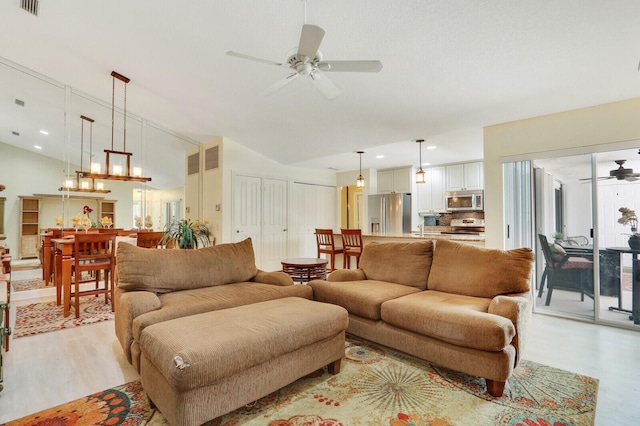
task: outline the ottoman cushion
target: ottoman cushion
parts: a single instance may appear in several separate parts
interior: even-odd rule
[[[199,314],[150,325],[141,334],[140,345],[144,354],[174,389],[182,391],[209,385],[217,381],[279,356],[319,341],[327,340],[344,331],[348,324],[348,315],[346,310],[338,306],[291,297]]]

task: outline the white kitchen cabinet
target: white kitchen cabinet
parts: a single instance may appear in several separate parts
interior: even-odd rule
[[[446,190],[445,181],[445,167],[432,167],[424,169],[425,173],[425,184],[417,184],[418,211],[422,213],[429,212],[446,212],[445,199],[445,194]]]
[[[474,162],[472,163],[468,163],[452,165],[446,167],[447,191],[476,190],[483,189],[484,184],[483,177],[483,162]]]
[[[395,169],[378,171],[378,194],[393,193],[411,193],[412,184],[411,186],[412,168],[410,167]]]

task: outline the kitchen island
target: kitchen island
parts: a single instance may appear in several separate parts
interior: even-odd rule
[[[485,243],[485,237],[483,232],[478,235],[468,234],[452,234],[429,231],[425,231],[424,234],[419,233],[403,234],[396,235],[390,234],[379,234],[375,233],[363,234],[363,246],[373,241],[388,242],[397,242],[417,240],[436,240],[436,245],[438,240],[449,240],[483,247]]]

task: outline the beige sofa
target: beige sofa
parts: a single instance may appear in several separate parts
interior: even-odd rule
[[[287,297],[298,297],[312,299],[312,288],[294,284],[290,276],[281,272],[265,272],[257,270],[251,240],[247,239],[239,243],[223,244],[196,250],[165,250],[141,248],[125,243],[120,243],[117,250],[115,305],[115,319],[116,335],[130,363],[140,372],[140,338],[142,331],[154,324],[197,314]]]
[[[315,300],[340,305],[349,311],[349,333],[399,350],[442,366],[486,379],[487,391],[494,396],[501,396],[506,382],[519,362],[531,313],[531,300],[529,284],[533,261],[533,252],[527,248],[505,251],[491,250],[439,239],[434,245],[433,241],[402,243],[383,243],[373,242],[364,247],[358,270],[337,270],[330,274],[327,281],[310,281]]]

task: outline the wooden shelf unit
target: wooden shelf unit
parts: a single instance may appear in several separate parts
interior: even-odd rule
[[[19,236],[20,240],[19,249],[19,259],[38,258],[40,223],[40,210],[41,198],[37,197],[19,196],[20,200],[20,215]]]
[[[116,201],[112,200],[99,200],[99,215],[97,219],[97,223],[101,223],[101,219],[106,216],[110,218],[112,222],[112,228],[116,228],[115,205]]]

